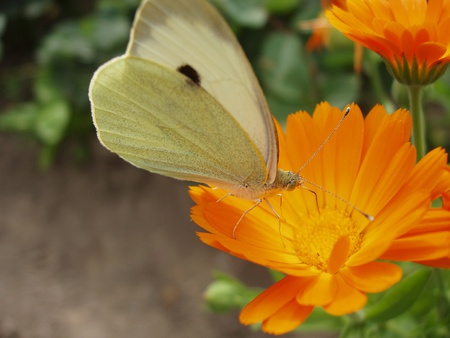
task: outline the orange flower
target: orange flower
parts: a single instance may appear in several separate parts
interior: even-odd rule
[[[344,10],[346,9],[346,0],[321,0],[322,11],[321,11],[316,19],[312,20],[305,21],[301,21],[299,25],[300,29],[305,30],[312,30],[312,33],[306,44],[306,48],[308,51],[319,50],[324,46],[328,46],[329,44],[331,32],[332,27],[328,21],[325,16],[325,11],[333,6],[341,8]],[[354,69],[356,73],[361,73],[362,53],[362,47],[356,43],[355,48],[355,54]]]
[[[279,335],[294,329],[306,319],[315,306],[321,306],[331,315],[344,315],[361,309],[367,301],[366,293],[381,292],[399,281],[403,273],[398,266],[387,262],[377,262],[379,258],[410,260],[440,266],[449,266],[448,244],[441,240],[433,242],[440,235],[449,236],[450,212],[440,209],[430,209],[430,200],[443,194],[437,190],[448,185],[442,183],[447,169],[445,152],[438,148],[415,165],[415,149],[410,143],[411,119],[408,111],[400,110],[389,116],[381,106],[374,107],[365,120],[356,104],[352,105],[350,114],[328,143],[302,171],[304,178],[325,188],[349,202],[343,201],[332,194],[305,183],[307,188],[314,190],[315,194],[303,188],[283,193],[282,200],[276,195],[267,200],[280,217],[281,221],[268,204],[264,203],[247,213],[237,227],[235,239],[232,233],[237,221],[255,203],[230,196],[218,202],[227,192],[202,186],[191,188],[191,196],[197,204],[192,210],[192,219],[206,231],[198,234],[204,243],[241,258],[286,273],[286,277],[263,292],[245,307],[240,316],[241,323],[248,324],[262,322],[263,331]],[[335,126],[343,114],[340,110],[324,102],[316,108],[313,117],[302,111],[288,118],[286,135],[279,126],[280,168],[296,171],[303,165]],[[348,203],[376,217],[371,222]],[[429,252],[433,247],[437,253]],[[414,250],[418,244],[421,250]]]
[[[335,6],[326,14],[331,24],[350,39],[377,53],[386,60],[389,70],[400,82],[410,85],[426,85],[436,80],[445,70],[450,58],[450,36],[448,32],[450,28],[450,0],[435,0],[431,1],[423,0],[347,0],[347,9]]]
[[[321,4],[322,10],[319,14],[317,19],[308,21],[303,21],[299,24],[301,29],[312,29],[313,32],[306,45],[307,49],[311,51],[315,49],[319,49],[323,46],[329,44],[331,26],[325,16],[324,12],[328,9],[333,5],[345,9],[346,7],[346,0],[321,0]]]
[[[450,211],[448,207],[448,202],[450,190],[450,172],[447,166],[442,174],[438,184],[435,187],[432,197],[442,197],[443,201],[443,208],[430,208],[420,222],[413,227],[407,232],[393,241],[392,246],[380,257],[383,259],[401,261],[411,261],[429,266],[450,268]],[[429,153],[426,161],[422,161],[417,165],[432,167],[441,165],[443,150],[439,148]],[[424,175],[420,179],[429,180],[428,168],[423,168]],[[410,182],[410,184],[415,184],[415,182]],[[434,172],[430,169],[430,173]]]

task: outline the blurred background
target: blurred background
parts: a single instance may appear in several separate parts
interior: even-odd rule
[[[272,283],[267,271],[205,246],[196,237],[197,226],[189,220],[189,210],[192,205],[187,192],[187,184],[136,169],[99,145],[93,128],[87,93],[90,79],[98,66],[125,51],[131,25],[139,0],[1,0],[0,5],[0,186],[0,338],[81,337],[85,338],[148,337],[267,337],[238,323],[238,309],[222,315],[213,314],[204,303],[204,292],[213,279],[213,270],[219,270],[241,279],[249,286],[266,287]],[[312,112],[316,104],[325,100],[343,109],[349,102],[357,102],[366,113],[377,103],[384,104],[388,110],[406,106],[406,93],[393,81],[379,57],[366,51],[361,63],[355,62],[355,45],[334,31],[322,27],[320,2],[316,0],[213,0],[236,33],[256,72],[275,116],[282,124],[288,114],[300,110]],[[431,148],[450,145],[450,76],[444,75],[427,93],[428,142]],[[302,337],[334,336],[330,334],[306,333]]]

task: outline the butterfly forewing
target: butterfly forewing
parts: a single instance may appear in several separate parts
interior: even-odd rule
[[[261,154],[267,168],[266,182],[271,183],[276,176],[278,151],[277,142],[273,120],[267,104],[257,80],[238,42],[225,22],[213,7],[204,0],[164,0],[151,0],[143,2],[136,16],[127,50],[127,54],[147,59],[175,70],[187,65],[198,73],[200,85],[218,101],[233,117],[247,134]]]

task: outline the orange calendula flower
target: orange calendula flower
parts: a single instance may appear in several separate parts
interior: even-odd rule
[[[238,225],[234,239],[232,233],[238,219],[255,204],[229,195],[217,203],[227,192],[202,186],[191,188],[191,196],[197,204],[192,210],[192,219],[206,231],[198,234],[201,240],[207,244],[241,258],[284,273],[286,277],[263,292],[244,308],[240,316],[241,323],[248,324],[262,322],[263,332],[282,334],[294,329],[307,318],[315,306],[320,306],[333,315],[344,315],[361,309],[367,302],[366,293],[381,292],[399,281],[403,275],[399,266],[378,259],[408,260],[435,266],[450,266],[448,238],[450,234],[450,211],[443,209],[430,209],[431,200],[443,195],[449,184],[446,152],[441,149],[433,150],[417,164],[415,149],[410,143],[411,119],[408,110],[399,110],[389,116],[381,106],[375,106],[365,119],[357,106],[353,104],[348,117],[326,145],[301,172],[307,180],[331,191],[326,192],[305,182],[305,186],[316,193],[300,188],[290,192],[283,192],[282,201],[278,195],[268,198],[270,205],[263,203],[246,214]],[[344,113],[324,102],[316,108],[313,117],[303,111],[288,117],[286,134],[278,127],[280,154],[279,166],[286,170],[298,171],[329,134]],[[373,216],[372,222],[352,205]]]
[[[306,48],[308,51],[319,50],[324,46],[328,46],[329,44],[332,27],[328,21],[325,16],[325,11],[333,6],[341,8],[344,10],[346,9],[346,0],[321,0],[321,4],[322,10],[316,19],[312,20],[305,21],[301,21],[299,24],[300,29],[305,30],[312,30],[312,33],[306,44]],[[362,49],[361,45],[355,44],[355,53],[354,69],[356,73],[361,73],[362,53]]]
[[[320,49],[323,45],[328,45],[330,37],[330,31],[331,27],[324,15],[325,10],[330,8],[333,5],[345,9],[346,7],[346,0],[321,0],[321,4],[322,10],[319,15],[317,19],[309,21],[302,21],[300,24],[300,28],[305,29],[312,29],[313,32],[306,45],[308,50]]]
[[[409,85],[425,85],[433,82],[444,72],[450,59],[450,36],[448,32],[450,28],[450,0],[445,0],[347,0],[347,9],[335,6],[326,14],[331,24],[350,39],[377,53],[385,59],[389,69],[395,78],[402,83]]]

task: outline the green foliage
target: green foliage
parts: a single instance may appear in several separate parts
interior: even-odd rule
[[[375,322],[383,322],[401,315],[411,307],[417,299],[431,275],[431,269],[423,269],[416,271],[402,280],[402,281],[387,291],[383,297],[375,304],[367,308],[365,312],[365,319]]]
[[[50,165],[58,146],[67,138],[75,139],[79,144],[84,144],[93,130],[87,93],[90,80],[95,69],[102,63],[117,55],[122,54],[127,42],[132,19],[137,3],[112,2],[100,3],[83,15],[76,16],[76,2],[66,2],[64,8],[51,1],[41,2],[30,1],[10,8],[0,15],[0,34],[2,30],[2,24],[6,17],[12,27],[10,32],[6,29],[9,35],[31,35],[36,41],[30,46],[34,49],[27,50],[20,56],[32,60],[26,63],[14,62],[14,39],[6,39],[3,58],[10,66],[5,67],[1,79],[3,91],[0,98],[3,103],[0,115],[0,131],[21,133],[38,141],[43,146],[39,164],[44,168]],[[37,35],[31,31],[36,26],[31,23],[42,24],[54,9],[61,11],[48,30]],[[24,21],[30,25],[19,26]]]
[[[225,15],[227,17],[231,18],[234,22],[240,26],[254,28],[256,29],[261,28],[265,25],[268,18],[268,14],[264,7],[264,0],[248,0],[246,1],[232,0],[230,1],[212,1]]]
[[[215,272],[214,277],[215,281],[210,284],[205,292],[205,302],[208,309],[216,313],[225,313],[233,310],[240,309],[257,296],[257,294],[263,290],[256,288],[249,288],[244,284],[235,278],[222,272]]]
[[[347,316],[332,316],[328,314],[320,307],[316,307],[308,318],[296,331],[302,333],[324,332],[339,333],[339,338],[357,338],[361,337],[374,338],[383,337],[394,338],[423,337],[444,338],[450,336],[450,270],[433,270],[429,268],[420,267],[411,263],[404,263],[401,268],[410,272],[399,283],[382,293],[370,295],[368,304],[362,310]],[[217,271],[214,275],[215,279],[206,290],[205,297],[208,309],[216,313],[225,313],[242,308],[262,291],[262,289],[246,286],[240,281],[230,276]],[[275,283],[284,276],[276,271],[269,270]]]

